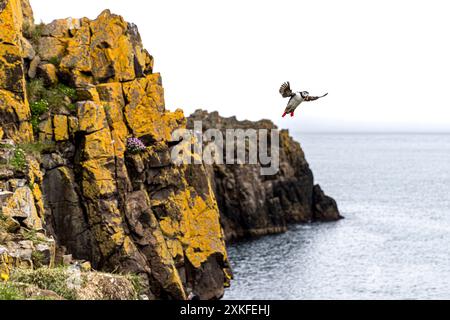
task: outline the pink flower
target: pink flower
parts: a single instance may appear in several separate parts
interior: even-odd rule
[[[139,153],[142,152],[146,150],[146,147],[144,143],[138,138],[128,138],[127,141],[127,151],[133,154]]]

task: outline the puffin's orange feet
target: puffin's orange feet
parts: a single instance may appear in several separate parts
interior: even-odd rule
[[[294,112],[291,112],[290,115],[292,118],[294,116]]]
[[[287,113],[285,113],[287,112],[283,113],[282,117],[285,117]]]

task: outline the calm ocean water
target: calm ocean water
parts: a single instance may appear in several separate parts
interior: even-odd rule
[[[316,179],[327,193],[337,200],[340,210],[347,219],[331,223],[293,226],[286,234],[269,236],[231,246],[228,253],[234,269],[235,279],[225,295],[224,299],[450,299],[450,134],[293,134],[301,143]]]

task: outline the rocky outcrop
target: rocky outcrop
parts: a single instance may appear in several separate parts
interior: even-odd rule
[[[153,71],[153,57],[144,49],[136,26],[105,9],[95,20],[71,18],[56,20],[49,24],[34,24],[32,10],[27,0],[0,0],[0,281],[14,277],[19,269],[25,278],[16,277],[14,281],[26,283],[21,292],[26,296],[41,295],[57,298],[72,297],[84,299],[120,299],[137,298],[128,278],[92,271],[81,276],[90,286],[78,288],[76,297],[69,292],[54,292],[46,286],[36,287],[32,280],[35,274],[43,273],[50,279],[60,272],[53,266],[62,264],[79,274],[79,267],[107,272],[117,272],[138,277],[143,296],[150,299],[186,299],[195,296],[201,299],[216,299],[221,297],[231,278],[224,239],[235,240],[244,237],[284,231],[289,223],[298,222],[334,220],[340,218],[335,201],[326,196],[318,186],[313,186],[313,177],[299,144],[293,141],[285,130],[280,132],[280,172],[271,176],[260,176],[261,165],[217,165],[191,164],[175,165],[171,160],[171,153],[183,140],[171,139],[174,130],[186,128],[187,120],[180,109],[173,112],[166,110],[161,75]],[[275,129],[270,121],[242,122],[199,111],[190,118],[189,123],[196,119],[203,120],[204,128],[260,128]]]
[[[42,177],[37,160],[30,156],[26,156],[24,151],[11,140],[0,140],[0,279],[7,280],[13,268],[28,268],[51,267],[55,266],[56,246],[54,239],[45,232],[42,222],[43,214],[42,197],[38,186],[42,181]]]
[[[31,126],[29,122],[30,115],[30,111],[26,95],[24,61],[25,56],[32,57],[34,53],[32,49],[28,51],[31,46],[27,40],[22,36],[22,32],[29,20],[27,13],[28,6],[23,2],[19,0],[1,0],[0,3],[0,103],[0,139],[4,137],[14,138],[16,142],[33,140]],[[22,2],[24,7],[24,12],[22,9]]]
[[[150,299],[185,299],[192,293],[202,299],[220,298],[230,278],[223,233],[220,225],[218,208],[204,166],[175,166],[170,161],[170,150],[177,143],[170,140],[172,131],[185,126],[185,119],[181,110],[170,112],[165,109],[161,76],[153,71],[153,57],[143,48],[137,28],[105,9],[96,19],[60,19],[46,25],[32,23],[28,0],[0,0],[1,23],[0,104],[2,135],[19,144],[44,145],[37,154],[37,168],[39,179],[25,181],[25,185],[16,189],[4,188],[13,195],[2,205],[5,216],[16,219],[26,227],[35,230],[41,229],[56,241],[58,253],[73,255],[74,260],[89,260],[94,269],[136,274],[144,280],[146,293]],[[145,148],[137,153],[127,150],[128,138],[138,138],[145,143]],[[33,166],[26,155],[24,168]],[[27,217],[18,215],[23,211],[27,211]]]
[[[288,224],[297,222],[326,221],[337,220],[341,218],[335,200],[325,195],[319,186],[314,184],[313,176],[299,143],[295,142],[286,130],[280,130],[279,135],[279,172],[274,175],[260,175],[261,164],[232,165],[216,164],[207,168],[221,214],[221,221],[227,240],[237,240],[243,238],[287,231]],[[194,129],[194,121],[201,121],[203,130],[213,129],[219,129],[224,132],[228,129],[259,129],[276,130],[276,126],[270,120],[262,120],[257,122],[245,121],[238,121],[235,117],[227,118],[222,117],[216,112],[209,113],[203,110],[198,110],[188,118],[188,127]]]
[[[17,269],[12,273],[10,281],[6,283],[0,283],[0,300],[8,293],[8,299],[49,300],[126,300],[149,299],[146,295],[141,292],[142,288],[138,278],[128,275],[109,274],[105,273],[83,270],[78,266],[74,265],[67,268],[43,268],[35,270],[29,269]]]

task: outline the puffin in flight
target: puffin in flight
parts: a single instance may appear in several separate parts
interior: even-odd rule
[[[321,96],[310,96],[309,92],[305,91],[299,92],[292,92],[289,82],[285,82],[280,87],[279,91],[283,98],[291,97],[284,112],[282,116],[283,117],[287,116],[285,115],[289,113],[293,118],[295,109],[304,101],[313,101],[326,96],[328,93]]]

